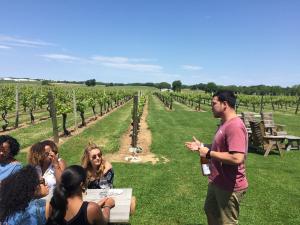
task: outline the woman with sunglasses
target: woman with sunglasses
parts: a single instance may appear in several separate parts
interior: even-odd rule
[[[46,219],[49,214],[49,204],[43,199],[38,199],[45,196],[48,194],[48,188],[45,184],[45,180],[40,178],[34,166],[28,165],[19,170],[15,173],[2,180],[0,190],[0,224],[29,225],[42,225],[46,223]]]
[[[111,164],[102,157],[102,152],[100,148],[95,144],[93,143],[89,143],[89,144],[84,151],[81,162],[82,167],[87,171],[87,188],[90,189],[101,189],[102,184],[102,180],[106,181],[111,189],[113,186],[114,172]],[[136,204],[136,197],[132,195],[130,206],[130,214],[133,214],[135,212]]]
[[[103,158],[101,149],[95,144],[93,143],[89,143],[89,144],[84,151],[81,162],[82,167],[87,171],[87,188],[90,189],[100,189],[100,180],[103,179],[107,180],[108,185],[109,185],[111,189],[113,187],[113,183],[114,173],[111,163],[110,163]]]
[[[62,173],[65,167],[65,163],[60,162],[60,161],[57,154],[54,153],[47,143],[41,142],[39,142],[33,145],[32,145],[28,153],[28,158],[27,156],[28,162],[29,164],[35,166],[39,174],[45,179],[51,193],[52,193],[55,187],[57,182],[59,182]]]
[[[14,173],[20,169],[22,168],[21,163],[16,160],[15,157],[18,153],[20,149],[20,145],[16,139],[8,135],[0,135],[0,182],[8,176]]]
[[[82,167],[77,165],[74,165],[69,167],[63,172],[61,177],[61,181],[56,187],[50,202],[51,206],[51,213],[46,225],[76,225],[80,224],[93,225],[107,224],[109,219],[110,213],[110,209],[114,207],[115,203],[112,198],[106,198],[97,204],[93,202],[87,202],[83,201],[82,191],[85,190],[86,176],[86,171]]]

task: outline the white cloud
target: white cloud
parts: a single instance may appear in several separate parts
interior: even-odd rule
[[[155,59],[138,58],[118,57],[98,56],[94,56],[90,58],[95,62],[99,62],[102,65],[108,67],[119,69],[129,70],[141,72],[155,72],[155,73],[163,71],[163,67],[159,65],[140,63],[138,62],[152,61]]]
[[[133,58],[121,57],[117,56],[113,57],[104,56],[98,55],[100,56],[95,56],[91,57],[91,59],[99,62],[116,63],[136,63],[141,62],[156,61],[156,59],[138,58]]]
[[[158,65],[145,64],[141,64],[123,63],[113,63],[105,62],[101,64],[104,66],[120,69],[123,69],[136,71],[143,72],[158,72],[162,71],[163,67],[162,67]]]
[[[198,71],[203,69],[203,67],[191,65],[182,65],[182,69],[192,71]]]
[[[142,58],[140,59],[135,58],[131,59],[126,57],[116,57],[98,56],[94,56],[88,59],[85,59],[65,54],[45,54],[41,56],[49,60],[53,60],[58,61],[70,63],[75,62],[86,63],[99,64],[103,66],[118,69],[135,71],[142,72],[150,72],[157,73],[162,71],[163,69],[164,68],[159,65],[147,64],[135,63],[131,63],[135,61],[140,61],[147,60]]]
[[[0,49],[11,49],[11,47],[3,45],[0,45]]]
[[[157,61],[157,59],[153,59],[141,58],[133,58],[128,60],[131,62],[146,62],[153,61],[151,62],[156,61]]]
[[[4,44],[7,46],[12,46],[29,47],[38,47],[51,46],[55,46],[55,44],[39,40],[28,40],[5,35],[0,35],[0,43]]]
[[[43,54],[45,55],[40,55],[43,57],[51,60],[64,61],[78,61],[82,60],[80,58],[69,55],[61,54]]]
[[[115,64],[122,63],[126,63],[130,60],[128,58],[124,57],[115,57],[99,56],[96,56],[92,57],[92,59],[99,62],[112,63],[117,63]]]

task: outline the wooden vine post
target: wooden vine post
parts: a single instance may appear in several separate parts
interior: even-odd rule
[[[19,93],[18,86],[16,86],[16,97],[15,95],[16,101],[16,113],[15,124],[15,128],[18,128],[19,122]]]
[[[198,111],[201,111],[201,95],[199,95],[198,100]]]
[[[300,97],[299,97],[297,102],[296,111],[295,109],[295,114],[299,113],[298,112],[300,101]]]
[[[74,118],[74,122],[75,132],[76,132],[78,131],[77,126],[77,112],[76,97],[75,90],[73,90],[73,104]]]
[[[262,93],[261,97],[260,106],[260,115],[263,111],[263,103],[264,105],[263,101],[264,103],[263,99],[264,95]]]
[[[132,144],[132,147],[136,148],[137,146],[137,140],[138,124],[138,96],[136,95],[134,96],[133,105],[133,112],[132,116],[133,122],[132,139],[131,146]]]
[[[58,130],[57,121],[56,113],[55,102],[54,97],[52,91],[49,91],[48,94],[48,101],[50,110],[51,120],[52,118],[53,135],[54,142],[57,143],[59,142]]]

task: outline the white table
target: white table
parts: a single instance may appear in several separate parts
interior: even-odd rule
[[[109,222],[112,223],[128,223],[129,221],[130,210],[130,206],[132,194],[132,188],[126,188],[122,189],[109,189],[111,190],[107,193],[113,193],[113,194],[107,196],[113,198],[115,201],[115,207],[111,209],[110,214]],[[87,189],[87,194],[83,194],[83,200],[86,201],[90,201],[97,202],[101,199],[100,195],[101,189]],[[122,193],[118,194],[114,194],[114,193],[121,192],[122,190]]]

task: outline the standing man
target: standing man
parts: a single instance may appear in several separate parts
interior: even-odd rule
[[[210,159],[210,167],[211,173],[208,177],[209,181],[206,199],[204,209],[207,216],[208,225],[234,224],[238,224],[239,208],[240,203],[248,187],[245,170],[245,163],[248,146],[248,134],[243,122],[236,114],[235,109],[236,97],[232,91],[219,91],[213,95],[212,102],[212,111],[215,118],[221,118],[221,123],[215,135],[211,148],[203,147],[202,143],[195,138],[192,142],[186,142],[186,147],[193,151],[199,151],[200,156]]]

